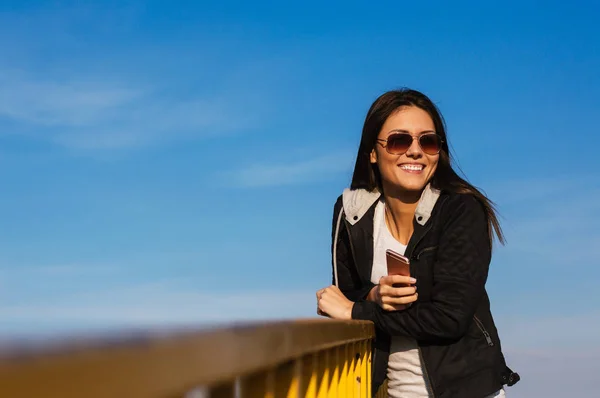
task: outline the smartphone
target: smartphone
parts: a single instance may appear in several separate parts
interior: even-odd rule
[[[410,262],[408,258],[390,249],[386,249],[386,259],[387,265],[388,275],[397,275],[410,276]],[[409,284],[395,284],[394,287],[401,287],[410,286]]]

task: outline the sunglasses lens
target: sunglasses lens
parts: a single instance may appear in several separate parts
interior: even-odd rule
[[[390,153],[395,154],[403,154],[408,150],[412,143],[412,139],[411,135],[407,134],[394,134],[389,136],[387,142],[387,148]]]
[[[419,139],[419,143],[424,153],[431,155],[434,155],[439,153],[441,149],[441,140],[439,136],[435,134],[424,134]]]

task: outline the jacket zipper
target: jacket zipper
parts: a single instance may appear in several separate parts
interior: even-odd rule
[[[422,353],[421,348],[422,347],[418,346],[418,350],[421,362],[423,368],[423,372],[426,380],[428,382],[426,387],[432,398],[436,397],[435,396],[434,388],[430,378],[427,369]]]
[[[487,331],[483,325],[483,323],[474,315],[473,319],[480,330],[483,334],[485,338],[487,343],[490,347],[494,346],[494,344],[489,333]]]
[[[419,252],[415,258],[418,260],[419,259],[421,255],[430,251],[436,250],[438,246],[431,246],[433,247],[428,247]]]
[[[421,347],[422,346],[418,345],[418,349],[419,355],[423,369],[424,376],[428,383],[428,389],[431,394],[431,397],[435,398],[435,393],[433,384],[428,372],[426,363],[423,356]],[[415,257],[413,253],[415,248],[417,247],[420,242],[429,231],[432,227],[430,225],[421,235],[416,242],[412,249],[409,257],[411,260],[416,259],[423,253],[421,252]],[[424,252],[430,248],[428,248],[422,251]],[[414,272],[411,268],[411,274]],[[411,265],[412,267],[412,262]]]

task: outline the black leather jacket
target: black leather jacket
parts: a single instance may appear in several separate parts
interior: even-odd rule
[[[491,256],[487,219],[484,209],[474,196],[466,194],[452,194],[436,191],[423,203],[419,203],[414,222],[414,231],[404,255],[411,259],[411,275],[417,279],[418,300],[405,310],[390,312],[383,310],[375,303],[365,299],[374,284],[370,281],[373,259],[373,220],[377,197],[371,193],[368,199],[349,199],[340,197],[334,207],[332,248],[335,252],[334,280],[349,299],[355,302],[352,313],[353,319],[369,320],[374,322],[377,332],[374,344],[373,389],[374,394],[386,377],[391,335],[409,336],[417,340],[424,367],[435,397],[482,398],[499,390],[504,385],[514,385],[520,377],[507,367],[502,353],[500,340],[490,310],[489,300],[485,287]]]

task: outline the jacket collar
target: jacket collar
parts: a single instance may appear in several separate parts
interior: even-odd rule
[[[370,191],[363,189],[352,190],[347,188],[343,192],[342,196],[344,213],[347,222],[353,225],[360,220],[373,204],[382,196],[378,190]],[[432,211],[440,195],[440,191],[432,187],[429,183],[422,192],[415,214],[415,218],[418,224],[425,225],[429,219]]]

